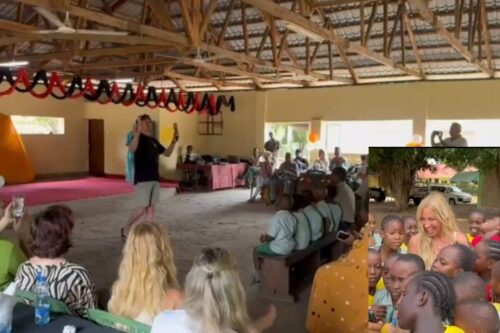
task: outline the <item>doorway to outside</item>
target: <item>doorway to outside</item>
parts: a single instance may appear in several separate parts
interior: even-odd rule
[[[104,120],[100,119],[88,119],[88,132],[89,154],[89,174],[95,176],[102,176],[105,174],[104,165]]]

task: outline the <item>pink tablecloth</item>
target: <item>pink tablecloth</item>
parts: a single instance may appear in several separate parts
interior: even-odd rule
[[[233,188],[237,186],[245,186],[245,181],[237,178],[243,176],[245,172],[247,167],[247,163],[237,163],[239,164],[215,165],[207,165],[183,164],[180,168],[195,171],[195,172],[199,170],[204,172],[205,177],[207,177],[207,186],[209,190],[213,190],[229,188]]]

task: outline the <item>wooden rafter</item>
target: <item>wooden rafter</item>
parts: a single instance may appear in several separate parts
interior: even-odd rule
[[[228,81],[223,82],[218,80],[208,78],[196,77],[175,72],[173,71],[167,70],[163,73],[168,77],[173,77],[177,79],[197,82],[211,84],[216,84],[221,87],[228,86],[240,87],[249,88],[255,88],[255,86],[248,84],[241,83]]]
[[[217,45],[221,45],[221,43],[224,38],[232,12],[233,9],[235,4],[235,0],[231,0],[231,1],[228,8],[222,29],[221,28],[220,34],[217,40]]]
[[[207,30],[210,20],[210,18],[216,8],[217,4],[217,0],[211,0],[207,8],[204,12],[204,14],[203,19],[200,25],[200,29],[199,33],[201,39],[204,35]]]
[[[383,0],[383,54],[388,57],[388,0]]]
[[[143,34],[150,36],[164,39],[183,47],[189,48],[191,45],[185,36],[175,33],[149,26],[101,13],[71,5],[68,8],[54,7],[53,0],[15,0],[17,1],[32,5],[36,5],[51,9],[62,11],[68,10],[72,16],[79,16],[98,23],[116,28]],[[213,45],[202,42],[199,48],[214,54],[231,59],[237,62],[243,62],[276,70],[286,71],[301,75],[305,74],[304,70],[290,65],[281,64],[277,69],[272,62],[260,59]],[[324,79],[328,77],[327,75],[314,72],[309,75],[319,79]]]
[[[411,26],[410,20],[406,12],[403,15],[403,19],[410,42],[414,56],[423,79],[425,79],[425,71],[424,71],[422,62],[417,45],[416,39],[413,30]]]
[[[392,46],[398,26],[398,24],[401,19],[401,17],[403,9],[403,5],[401,2],[398,7],[397,13],[396,16],[394,20],[393,27],[391,31],[390,37],[388,41],[387,50],[387,56],[390,56],[392,50]]]
[[[247,22],[246,15],[246,4],[244,3],[243,2],[241,6],[242,26],[244,38],[244,50],[246,55],[250,54],[249,53],[249,47]]]
[[[436,16],[429,8],[427,4],[424,0],[408,0],[413,4],[413,8],[418,9],[421,17],[430,24],[431,24],[441,36],[443,38],[449,42],[452,47],[468,61],[473,64],[475,64],[478,68],[489,76],[493,78],[494,73],[491,69],[476,60],[473,54],[465,47],[461,43],[455,36],[455,35],[449,32]]]
[[[455,17],[455,37],[460,40],[460,34],[461,32],[463,11],[465,2],[465,0],[456,0]]]
[[[364,47],[365,46],[367,45],[371,35],[371,31],[377,12],[378,5],[378,1],[376,1],[375,3],[374,1],[372,8],[368,24],[363,40],[362,39]]]
[[[481,21],[482,33],[484,41],[488,67],[492,70],[494,70],[493,53],[491,46],[491,42],[490,40],[491,38],[489,29],[488,24],[486,9],[486,4],[485,0],[480,0],[481,16]]]
[[[376,61],[400,70],[410,75],[420,77],[420,73],[405,66],[396,66],[392,60],[382,55],[377,55],[371,50],[361,45],[354,45],[347,40],[337,35],[334,29],[326,29],[307,19],[306,18],[292,12],[284,7],[267,0],[242,0],[247,3],[274,16],[295,24],[322,37],[327,40],[334,42],[338,46],[345,46],[346,50],[351,51],[370,58]]]
[[[163,0],[145,0],[145,2],[150,8],[152,13],[158,20],[163,28],[167,29],[169,31],[173,31],[175,30],[167,9]]]

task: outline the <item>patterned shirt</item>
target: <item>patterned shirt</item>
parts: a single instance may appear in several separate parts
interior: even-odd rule
[[[41,270],[46,277],[49,287],[50,296],[66,304],[75,315],[82,316],[86,316],[87,310],[96,307],[96,301],[95,286],[86,269],[81,266],[66,261],[57,265],[50,265],[44,266],[32,264],[30,261],[26,261],[19,268],[16,275],[16,281],[20,289],[35,292],[36,276],[37,271]]]

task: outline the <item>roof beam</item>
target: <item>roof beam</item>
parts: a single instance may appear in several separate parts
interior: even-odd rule
[[[424,71],[422,62],[419,53],[415,36],[412,29],[410,21],[405,11],[402,18],[412,47],[412,48],[415,59],[418,65],[418,67],[423,79],[425,79],[425,73]]]
[[[169,15],[169,13],[168,9],[163,0],[145,0],[146,4],[150,7],[152,13],[158,20],[163,27],[169,31],[173,31],[175,30],[173,24]]]
[[[481,16],[481,25],[482,29],[481,30],[485,44],[485,46],[488,68],[494,71],[493,52],[491,46],[491,44],[490,37],[491,39],[488,23],[485,0],[480,0]],[[480,49],[483,46],[479,45]]]
[[[121,56],[123,56],[148,52],[159,52],[169,50],[172,48],[170,47],[146,46],[131,46],[127,47],[107,48],[102,48],[86,50],[81,50],[78,52],[67,51],[43,53],[38,54],[18,55],[15,60],[41,61],[56,59],[63,59],[72,58],[76,56],[87,57]],[[9,61],[12,59],[0,58],[0,62]]]
[[[489,76],[492,77],[494,76],[494,72],[489,68],[475,59],[474,55],[465,47],[461,43],[455,36],[455,35],[448,31],[440,21],[436,15],[431,11],[427,4],[424,0],[409,0],[413,7],[413,8],[417,9],[420,15],[423,19],[434,27],[440,36],[449,42],[451,46],[469,62],[476,65],[477,67]]]
[[[230,80],[225,82],[217,80],[210,78],[204,78],[187,75],[179,73],[169,70],[165,70],[164,73],[168,78],[172,77],[178,79],[203,83],[212,84],[215,86],[218,85],[221,87],[230,86],[236,87],[255,88],[254,85],[235,82],[233,83],[232,84]]]
[[[326,39],[333,42],[337,45],[345,48],[345,50],[354,52],[372,59],[375,61],[400,70],[405,73],[414,76],[421,77],[419,72],[406,67],[407,66],[396,65],[391,59],[381,55],[379,55],[364,46],[351,44],[349,41],[337,35],[333,29],[326,29],[309,20],[304,17],[292,12],[284,7],[267,0],[241,0],[247,3],[274,16],[297,25],[309,31],[313,32]]]
[[[164,39],[183,47],[190,49],[191,45],[186,37],[182,35],[135,22],[127,20],[75,6],[71,5],[67,8],[54,6],[53,0],[15,0],[31,5],[41,6],[45,8],[63,11],[68,10],[71,15],[82,17],[88,20],[100,23],[100,24],[117,28],[122,30],[129,31],[150,36]],[[293,66],[282,64],[277,67],[270,61],[263,60],[216,46],[205,43],[201,43],[200,48],[204,50],[215,54],[224,57],[231,59],[237,62],[243,62],[258,66],[270,68],[275,70],[288,71],[295,74],[304,75],[304,70]],[[319,79],[325,79],[329,76],[312,71],[309,75]]]

